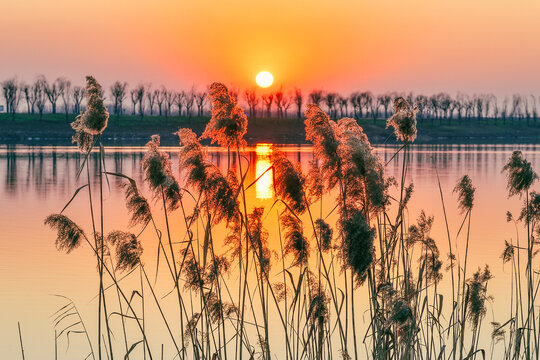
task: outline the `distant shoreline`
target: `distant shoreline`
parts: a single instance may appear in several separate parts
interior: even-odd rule
[[[540,144],[540,124],[531,123],[529,127],[521,123],[512,124],[510,120],[505,123],[460,123],[456,120],[449,125],[445,119],[442,124],[437,121],[432,126],[430,121],[418,124],[418,137],[415,143],[420,144]],[[180,127],[189,127],[200,136],[209,119],[208,117],[197,118],[159,117],[145,117],[141,119],[139,116],[124,115],[119,118],[112,117],[103,136],[104,144],[110,146],[143,146],[153,134],[160,134],[164,146],[172,146],[177,144],[177,138],[174,134]],[[9,114],[0,114],[0,145],[46,145],[65,146],[70,145],[73,132],[69,124],[74,118],[74,114],[67,117],[63,114],[44,114],[41,122],[38,115],[18,114],[13,122]],[[303,120],[294,118],[280,119],[251,119],[245,139],[251,145],[258,143],[306,144]],[[391,144],[396,142],[391,130],[385,128],[385,119],[361,119],[357,122],[363,127],[371,142],[378,145],[385,143]]]

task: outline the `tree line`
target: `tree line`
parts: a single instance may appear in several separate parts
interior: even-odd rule
[[[349,96],[329,91],[313,90],[305,94],[298,88],[288,91],[281,89],[270,91],[254,88],[242,90],[231,90],[231,94],[241,103],[246,106],[250,117],[303,118],[303,110],[309,102],[325,108],[332,118],[343,117],[352,117],[356,119],[371,119],[386,118],[393,113],[392,103],[395,98],[402,97],[416,106],[418,111],[417,118],[422,123],[428,120],[433,125],[437,121],[460,122],[483,121],[488,124],[491,119],[495,124],[498,120],[507,121],[525,121],[527,125],[538,120],[537,104],[540,98],[534,95],[515,94],[500,99],[493,94],[480,94],[468,95],[461,92],[454,96],[444,92],[432,95],[392,92],[377,94],[367,91],[352,92]],[[124,114],[144,116],[183,116],[187,117],[208,115],[210,109],[207,105],[208,95],[206,90],[198,91],[193,87],[189,90],[174,90],[161,86],[156,88],[142,84],[129,88],[127,82],[116,81],[101,95],[106,98],[109,111],[117,117]],[[60,106],[67,120],[70,114],[78,114],[85,106],[85,89],[81,86],[73,85],[71,81],[63,77],[49,82],[44,75],[40,75],[31,83],[19,81],[14,77],[1,82],[5,111],[15,117],[15,113],[39,114],[40,121],[45,112],[56,114]]]

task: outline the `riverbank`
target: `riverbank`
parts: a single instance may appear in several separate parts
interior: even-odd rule
[[[473,121],[465,123],[454,120],[450,124],[445,120],[433,124],[429,121],[419,123],[417,144],[445,144],[478,143],[508,144],[517,143],[540,143],[540,124],[517,122],[499,120],[495,123],[491,118],[488,123]],[[177,137],[173,134],[181,127],[189,127],[200,135],[203,131],[209,119],[208,117],[179,118],[178,116],[170,117],[122,115],[118,117],[112,116],[102,141],[107,145],[141,146],[145,144],[152,134],[160,134],[163,144],[169,146],[177,144]],[[70,145],[73,132],[69,124],[75,117],[74,115],[56,114],[44,114],[41,121],[38,114],[17,114],[13,121],[10,114],[0,114],[0,144],[45,145],[54,145],[61,146]],[[251,119],[245,139],[251,144],[262,142],[289,144],[306,144],[303,120],[295,118],[281,119],[269,118]],[[377,144],[396,141],[391,130],[385,128],[385,119],[359,119],[359,123],[363,128],[372,143]]]

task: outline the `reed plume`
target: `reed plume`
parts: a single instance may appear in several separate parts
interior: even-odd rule
[[[280,216],[280,223],[284,230],[285,243],[284,252],[286,255],[293,254],[294,260],[291,266],[302,266],[308,262],[310,250],[309,243],[303,233],[303,226],[301,221],[295,215],[291,214],[289,210],[285,210]]]
[[[514,151],[508,161],[504,166],[502,171],[507,173],[507,188],[509,192],[509,196],[513,196],[517,194],[521,195],[525,191],[527,191],[538,178],[538,176],[534,171],[530,162],[524,158],[521,151]]]
[[[236,147],[245,145],[245,141],[243,138],[247,131],[247,118],[243,109],[239,106],[235,97],[231,95],[226,86],[220,83],[215,82],[210,85],[209,90],[209,96],[212,104],[211,117],[201,137],[211,139],[212,143],[217,143],[221,146],[226,147]]]
[[[327,251],[332,247],[332,243],[333,231],[329,224],[322,219],[317,219],[315,222],[315,228],[320,240],[321,246],[321,250],[323,251]]]
[[[131,233],[117,230],[109,233],[106,239],[115,248],[116,262],[116,268],[121,271],[127,271],[131,270],[139,264],[143,249],[137,237]]]
[[[140,193],[135,183],[133,182],[122,183],[122,187],[124,188],[124,194],[127,208],[131,216],[129,225],[132,227],[138,224],[144,225],[151,221],[152,217],[149,204],[145,198]]]
[[[339,142],[335,134],[334,127],[336,126],[334,122],[330,120],[329,116],[316,105],[312,104],[308,104],[305,113],[306,118],[305,123],[306,140],[312,141],[315,155],[321,162],[321,170],[328,189],[332,189],[337,183],[340,176],[342,159],[338,156],[338,150]]]
[[[280,151],[274,147],[272,153],[271,160],[273,165],[274,187],[275,194],[281,198],[287,205],[291,209],[299,214],[304,212],[306,208],[304,188],[305,180],[300,168],[299,164],[293,165],[289,159]]]
[[[363,213],[357,209],[353,208],[348,210],[347,216],[341,216],[339,223],[343,238],[340,248],[340,254],[343,260],[345,268],[351,268],[356,276],[358,283],[362,284],[366,278],[368,269],[372,263],[374,254],[374,248],[373,243],[375,235],[375,230],[369,226]]]
[[[229,222],[239,217],[238,190],[236,177],[231,172],[227,177],[213,164],[208,161],[202,147],[193,131],[189,129],[181,129],[176,133],[180,139],[179,162],[180,171],[186,171],[186,185],[191,186],[198,190],[203,197],[202,203],[200,207],[208,210],[213,217],[215,223],[225,220]]]
[[[487,264],[483,270],[479,268],[468,281],[469,288],[468,307],[468,311],[467,316],[473,327],[473,328],[477,328],[481,320],[485,315],[487,310],[485,302],[490,298],[487,295],[487,284],[489,280],[493,278],[488,266]]]
[[[416,123],[417,125],[416,115],[418,111],[418,107],[416,105],[412,106],[409,102],[402,97],[399,97],[394,100],[393,108],[394,106],[394,113],[389,119],[388,117],[386,128],[393,127],[396,138],[406,143],[414,142],[417,135],[417,130]]]
[[[461,214],[471,210],[474,204],[474,200],[475,188],[472,184],[471,178],[467,175],[464,175],[458,182],[455,187],[453,191],[458,194],[458,204]]]
[[[172,172],[170,160],[168,154],[159,149],[160,143],[160,139],[159,135],[153,135],[151,139],[146,145],[147,150],[141,162],[142,168],[145,174],[145,178],[153,192],[155,197],[158,198],[162,197],[162,190],[167,209],[171,211],[177,208],[181,199],[180,188]]]
[[[81,240],[84,236],[84,233],[82,229],[70,219],[66,216],[61,214],[51,214],[45,219],[44,224],[49,226],[53,229],[57,230],[57,234],[56,245],[57,249],[69,253],[80,245]]]
[[[86,91],[85,91],[87,102],[86,111],[77,116],[75,121],[71,123],[71,127],[76,131],[72,138],[73,142],[78,144],[78,146],[81,151],[88,152],[93,144],[93,136],[101,134],[107,126],[109,114],[104,104],[104,100],[102,96],[102,92],[101,85],[91,76],[86,76]]]

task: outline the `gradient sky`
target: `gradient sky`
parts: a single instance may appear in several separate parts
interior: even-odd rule
[[[345,92],[367,89],[377,92],[390,90],[432,93],[440,91],[489,92],[508,94],[515,92],[540,94],[540,0],[337,0],[330,1],[312,0],[214,0],[93,0],[2,0],[0,18],[0,80],[16,75],[19,79],[30,81],[38,74],[45,74],[50,80],[63,75],[82,85],[84,74],[92,74],[106,86],[116,80],[174,87],[204,87],[212,81],[222,81],[238,88],[255,85],[254,79],[257,72],[264,70],[273,72],[276,86],[325,89]]]

